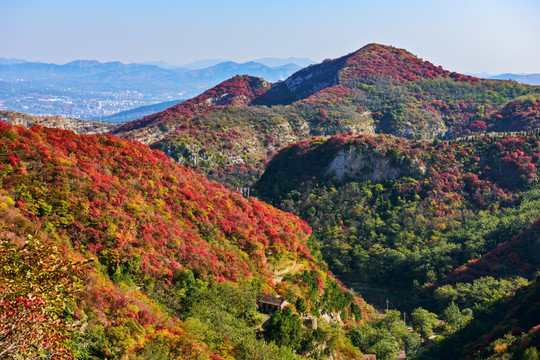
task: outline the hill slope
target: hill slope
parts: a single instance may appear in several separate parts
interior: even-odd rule
[[[469,359],[473,358],[492,359],[534,359],[538,357],[538,348],[540,344],[540,280],[538,276],[533,282],[510,293],[503,299],[494,304],[490,309],[479,314],[464,329],[445,339],[437,346],[418,357],[418,359]]]
[[[338,85],[342,85],[349,89],[357,81],[368,82],[378,78],[386,78],[390,82],[396,84],[424,79],[451,78],[457,78],[459,74],[453,74],[420,59],[405,50],[374,44],[370,44],[352,53],[334,60],[327,60],[320,64],[312,65],[295,73],[285,81],[276,85],[269,91],[254,101],[254,104],[274,105],[279,104],[288,104],[308,97],[323,89]],[[477,82],[476,78],[464,76],[460,80],[471,82]]]
[[[167,109],[182,102],[182,100],[175,100],[135,108],[129,110],[123,111],[110,115],[101,118],[101,121],[105,122],[114,123],[122,123],[135,120]]]
[[[196,97],[185,101],[166,110],[125,124],[113,130],[112,133],[119,136],[149,144],[159,140],[172,131],[178,126],[196,116],[207,113],[213,109],[224,106],[243,105],[248,104],[254,97],[263,92],[268,88],[269,84],[261,79],[248,76],[236,76],[224,82]]]
[[[257,312],[256,301],[262,293],[279,295],[316,316],[342,314],[344,322],[353,322],[369,314],[369,308],[326,273],[324,263],[313,258],[306,246],[310,232],[309,227],[299,219],[252,198],[247,199],[172,162],[165,155],[139,143],[133,143],[106,135],[79,136],[71,132],[35,126],[29,129],[0,123],[0,237],[11,243],[20,243],[30,234],[56,246],[57,257],[78,259],[95,258],[94,266],[88,273],[81,294],[66,321],[74,317],[78,326],[72,347],[77,358],[123,358],[127,356],[149,358],[198,358],[227,359],[233,357],[255,358],[263,352],[270,359],[293,359],[303,336],[311,336],[309,330],[302,328],[295,340],[280,347],[256,337],[263,316]],[[342,358],[359,353],[339,331],[325,332],[318,337],[321,351]],[[321,317],[320,324],[323,330],[327,326]],[[340,338],[339,345],[330,344]]]
[[[255,188],[257,194],[263,199],[306,220],[312,227],[332,271],[353,282],[364,282],[385,286],[416,287],[416,292],[422,284],[440,282],[458,266],[495,248],[498,243],[511,239],[540,217],[538,194],[530,189],[537,189],[540,160],[540,144],[536,135],[486,136],[450,142],[421,142],[386,136],[359,136],[342,134],[327,138],[314,138],[286,147],[272,160]],[[520,274],[512,271],[506,276],[515,276]]]

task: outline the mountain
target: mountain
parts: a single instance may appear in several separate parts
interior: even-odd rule
[[[405,50],[376,44],[370,44],[355,52],[340,58],[313,65],[298,71],[284,81],[273,84],[242,105],[211,107],[203,106],[203,110],[175,115],[179,110],[171,109],[118,129],[114,135],[136,139],[163,151],[174,159],[234,188],[251,184],[259,177],[266,163],[280,147],[312,136],[337,134],[351,131],[355,133],[387,133],[411,139],[451,139],[475,133],[517,130],[511,119],[497,112],[520,96],[538,92],[538,88],[507,81],[485,80],[448,71],[418,58]],[[520,125],[523,130],[536,128],[536,123],[525,120]],[[226,89],[226,82],[215,88]],[[168,123],[160,129],[157,124]]]
[[[494,75],[488,77],[489,79],[512,80],[516,81],[520,83],[532,85],[540,85],[540,74],[518,74],[504,73],[506,74]]]
[[[15,81],[19,80],[39,82],[59,82],[60,86],[82,88],[90,86],[96,89],[114,89],[123,88],[136,90],[143,85],[142,81],[147,81],[152,78],[159,78],[172,74],[173,72],[162,69],[154,65],[126,64],[118,62],[111,62],[103,63],[93,60],[77,60],[62,65],[26,62],[20,64],[6,65],[0,66],[0,77],[5,81]]]
[[[296,65],[291,64],[275,68],[271,68],[259,63],[250,62],[242,64],[226,62],[201,69],[193,70],[169,66],[160,63],[140,64],[125,64],[118,62],[101,63],[94,60],[78,60],[62,65],[26,62],[0,65],[0,107],[14,111],[25,112],[36,115],[51,114],[86,119],[99,119],[119,112],[180,98],[192,97],[239,73],[264,77],[272,81],[278,81],[287,77],[300,68]]]
[[[468,75],[481,78],[499,80],[510,80],[518,82],[523,84],[534,85],[540,85],[540,74],[519,74],[507,73],[495,75],[487,73],[465,73]]]
[[[504,299],[514,288],[535,289],[537,224],[540,217],[540,155],[536,87],[505,81],[480,79],[446,71],[403,50],[372,43],[351,54],[308,67],[275,84],[247,75],[237,75],[197,96],[158,113],[116,127],[107,135],[82,136],[38,126],[27,129],[0,124],[0,175],[0,230],[8,241],[0,250],[0,279],[20,278],[38,285],[28,264],[28,251],[53,255],[41,257],[53,264],[56,257],[76,263],[53,267],[68,290],[58,294],[46,286],[38,299],[18,280],[3,288],[15,295],[0,298],[0,319],[4,321],[19,299],[31,310],[35,300],[51,305],[43,323],[26,318],[19,322],[36,343],[53,315],[66,327],[77,325],[73,350],[78,358],[164,357],[293,359],[299,357],[362,358],[361,352],[375,353],[378,358],[395,359],[401,349],[422,356],[462,331],[468,336],[456,342],[471,345],[491,326],[497,336],[486,339],[487,355],[495,357],[525,356],[524,350],[537,340],[535,290],[516,293],[522,308]],[[256,311],[256,302],[264,294],[285,298],[292,306],[269,317]],[[372,309],[335,279],[333,273],[352,288],[374,294],[389,311],[371,318]],[[519,316],[519,330],[511,318],[483,327],[479,326],[491,310],[504,317]],[[408,332],[396,307],[407,312],[413,329],[423,337]],[[189,167],[242,193],[208,180],[181,165]],[[86,69],[98,66],[88,61],[69,65]],[[250,193],[282,210],[244,196]],[[202,78],[214,76],[212,71],[191,73]],[[482,357],[475,348],[462,354]],[[52,250],[40,250],[41,238]],[[133,144],[110,134],[138,141]],[[93,266],[81,260],[94,258]]]
[[[100,118],[100,121],[104,122],[113,123],[123,123],[141,118],[166,109],[178,104],[184,100],[174,100],[156,104],[144,106],[129,110],[124,111],[104,117]]]
[[[260,58],[253,61],[261,63],[267,66],[272,67],[279,67],[291,64],[298,65],[301,69],[315,63],[316,62],[308,58],[299,58],[295,57],[281,58],[276,58],[271,57],[267,58]]]
[[[152,62],[144,62],[139,64],[146,65],[154,65],[166,70],[170,70],[178,72],[181,72],[190,70],[190,69],[170,64],[164,61],[156,61]]]
[[[538,345],[538,279],[534,280],[540,268],[539,226],[540,222],[540,190],[538,186],[540,163],[539,131],[519,134],[491,134],[444,141],[409,140],[388,135],[365,135],[341,134],[329,137],[315,137],[284,147],[269,163],[251,193],[285,211],[290,211],[308,222],[313,229],[313,239],[332,272],[348,286],[363,292],[380,307],[389,306],[407,312],[414,330],[422,335],[425,344],[413,358],[422,359],[511,358],[525,358],[525,352],[533,353]],[[369,344],[369,329],[352,330],[350,336],[355,344]]]
[[[254,62],[239,63],[231,62],[222,62],[215,65],[201,69],[180,73],[175,78],[181,83],[196,83],[199,88],[205,89],[228,79],[236,75],[243,75],[245,74],[256,77],[260,77],[270,82],[276,82],[284,79],[301,68],[293,64],[285,67],[271,68],[260,63]]]
[[[187,100],[164,111],[124,124],[113,131],[111,133],[133,140],[140,141],[144,143],[150,144],[163,138],[165,134],[169,133],[175,129],[183,121],[187,121],[198,115],[204,114],[210,111],[214,108],[246,104],[258,94],[262,93],[269,87],[268,83],[261,79],[247,76],[237,76],[226,81],[194,98]]]
[[[345,288],[326,270],[326,265],[307,247],[311,230],[304,221],[253,198],[247,198],[174,163],[163,154],[140,143],[132,143],[107,135],[77,135],[72,132],[35,125],[28,129],[0,123],[0,283],[3,293],[0,303],[0,330],[3,334],[0,349],[13,352],[13,345],[29,357],[54,353],[77,358],[182,358],[215,359],[241,358],[298,359],[300,355],[341,359],[361,359],[362,355],[351,343],[342,329],[370,318],[371,308]],[[271,317],[265,331],[258,330],[268,316],[257,311],[257,301],[264,294],[278,296],[295,305]],[[318,324],[317,331],[304,326],[299,315],[308,311]]]
[[[21,64],[27,62],[26,60],[11,58],[0,58],[0,65],[8,65]]]
[[[379,79],[383,79],[392,84],[398,84],[427,79],[456,78],[460,81],[474,82],[478,80],[471,77],[459,76],[418,58],[405,50],[393,48],[376,44],[370,44],[357,51],[340,58],[332,60],[327,60],[320,64],[313,65],[296,73],[284,82],[276,86],[270,91],[255,102],[268,105],[277,104],[288,104],[298,100],[304,99],[324,89],[339,85],[349,88],[360,82],[375,82]]]
[[[221,59],[203,59],[205,60],[201,60],[186,64],[180,66],[184,68],[192,70],[199,70],[205,68],[214,66],[220,63],[227,62],[229,62],[229,60]]]
[[[115,126],[115,125],[102,122],[92,121],[88,121],[52,116],[33,116],[21,113],[8,111],[0,110],[0,121],[13,125],[21,125],[26,127],[30,127],[36,125],[74,131],[75,133],[84,134],[101,134],[111,131]]]

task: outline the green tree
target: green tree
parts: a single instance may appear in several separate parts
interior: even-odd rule
[[[438,325],[438,320],[437,315],[426,310],[422,308],[417,308],[412,312],[411,317],[411,323],[414,330],[419,333],[422,337],[426,339],[430,336],[434,334],[434,328]]]
[[[390,337],[384,337],[378,341],[373,345],[372,350],[376,355],[377,359],[386,360],[393,360],[397,358],[399,354],[399,348],[398,344],[395,340]]]
[[[526,349],[523,354],[521,358],[521,359],[526,360],[539,360],[540,358],[538,351],[535,347],[531,347],[527,349]]]
[[[442,318],[445,321],[451,326],[453,331],[457,330],[464,326],[468,322],[472,319],[472,316],[468,316],[466,312],[462,312],[456,304],[453,302],[443,311]]]
[[[280,312],[274,313],[268,322],[267,328],[265,330],[264,335],[267,341],[273,341],[278,345],[291,347],[292,349],[299,347],[302,334],[300,317],[296,314],[289,307]]]

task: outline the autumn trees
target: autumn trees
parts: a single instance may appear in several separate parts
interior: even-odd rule
[[[75,303],[75,295],[82,290],[81,276],[87,268],[88,261],[75,261],[66,259],[64,254],[56,247],[44,241],[29,236],[22,246],[16,244],[4,238],[0,244],[0,358],[30,359],[39,358],[69,358],[71,334],[81,323],[72,316]]]

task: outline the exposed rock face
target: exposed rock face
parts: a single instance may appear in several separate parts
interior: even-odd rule
[[[412,175],[416,176],[425,174],[426,168],[418,162],[414,162],[409,166],[403,164],[403,160],[397,162],[390,158],[386,157],[379,157],[371,153],[366,154],[362,154],[357,147],[347,151],[339,151],[336,157],[330,163],[325,173],[330,176],[334,175],[341,181],[345,176],[357,178],[364,180],[369,180],[373,182],[378,182],[389,179],[395,179],[404,175]]]
[[[412,139],[418,139],[427,140],[437,138],[444,138],[448,131],[448,128],[445,123],[440,114],[435,112],[421,109],[415,112],[411,111],[406,122],[401,123],[392,119],[384,119],[383,118],[376,132],[390,133],[396,136]]]
[[[277,84],[268,91],[257,98],[253,100],[252,104],[258,105],[290,104],[295,101],[306,98],[315,93],[323,89],[337,85],[339,82],[339,78],[338,74],[340,69],[345,65],[346,57],[338,59],[324,62],[317,65],[313,65],[299,71],[292,75],[284,81]]]
[[[78,134],[99,134],[108,132],[115,128],[115,124],[104,123],[100,122],[82,120],[65,118],[53,116],[34,116],[16,112],[6,111],[0,111],[0,121],[13,125],[20,125],[28,127],[38,124],[45,127],[52,127],[66,130],[70,130]]]

